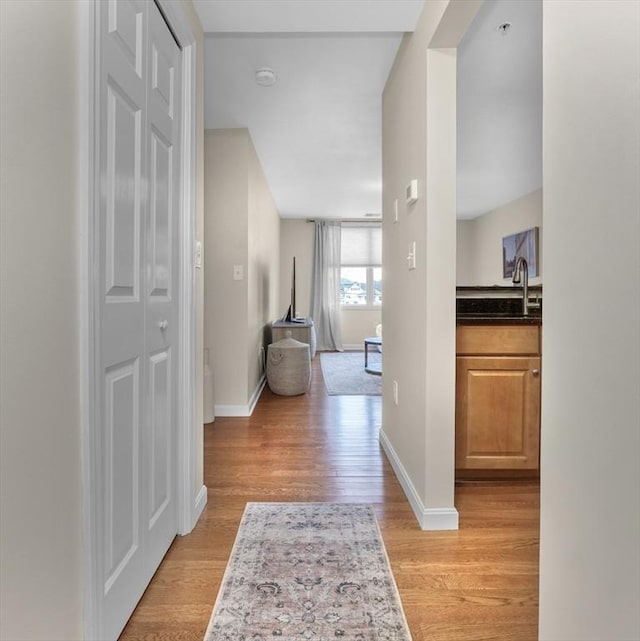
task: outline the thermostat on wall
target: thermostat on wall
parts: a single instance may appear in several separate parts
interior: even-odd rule
[[[406,187],[406,204],[411,204],[415,203],[418,199],[418,180],[413,178]]]

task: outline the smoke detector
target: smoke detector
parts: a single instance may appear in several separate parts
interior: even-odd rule
[[[277,80],[277,75],[271,68],[265,67],[264,68],[258,69],[255,73],[255,79],[257,84],[261,86],[271,86],[275,84]]]

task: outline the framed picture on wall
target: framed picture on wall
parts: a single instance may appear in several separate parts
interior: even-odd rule
[[[503,238],[503,278],[512,278],[517,258],[521,256],[525,258],[527,262],[529,277],[534,277],[538,276],[538,267],[539,227],[534,228],[511,235]]]

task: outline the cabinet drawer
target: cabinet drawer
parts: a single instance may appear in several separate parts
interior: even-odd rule
[[[456,351],[457,355],[512,355],[521,354],[538,355],[540,351],[540,327],[536,325],[459,325],[457,329]]]

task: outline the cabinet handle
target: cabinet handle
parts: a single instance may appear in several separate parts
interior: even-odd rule
[[[539,369],[533,369],[532,372],[533,376],[538,377],[540,372]]]
[[[168,325],[168,321],[166,320],[162,320],[158,322],[158,325],[161,331],[163,331],[167,329]]]

